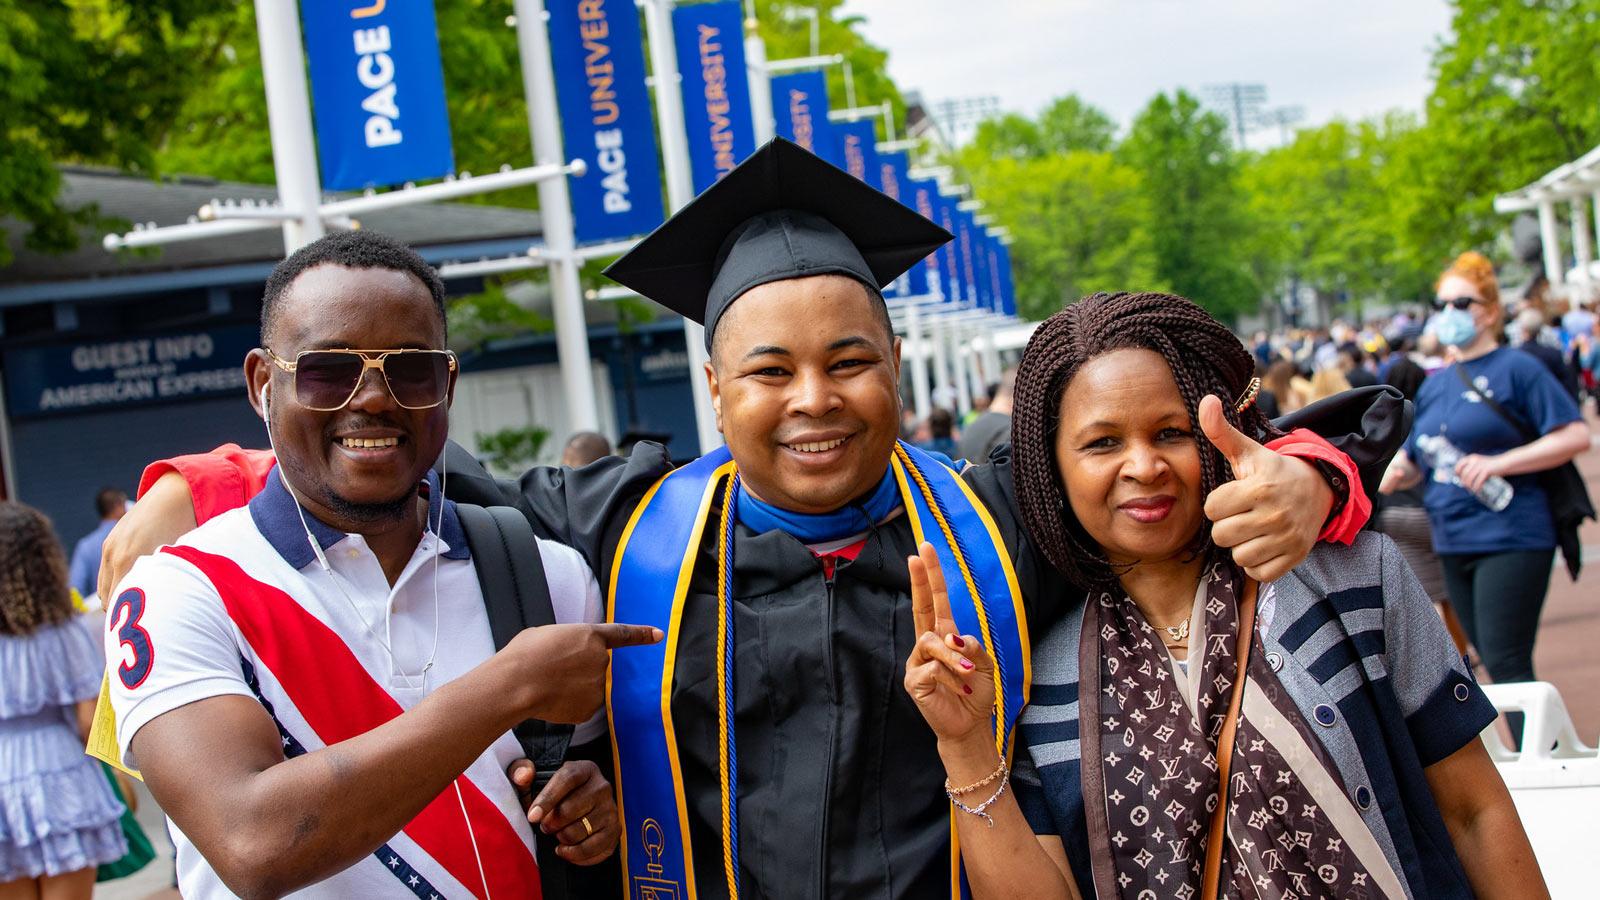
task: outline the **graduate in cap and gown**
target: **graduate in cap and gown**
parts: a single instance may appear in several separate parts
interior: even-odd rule
[[[624,831],[621,849],[628,897],[923,898],[961,895],[961,870],[934,736],[901,685],[915,639],[907,561],[926,540],[951,574],[951,605],[961,633],[982,635],[997,661],[995,743],[1004,753],[1029,689],[1028,640],[1079,599],[1031,549],[1015,511],[1008,448],[964,470],[898,441],[900,352],[881,289],[951,237],[922,216],[786,140],[775,138],[606,269],[607,276],[706,326],[709,383],[724,446],[679,469],[659,444],[642,441],[629,456],[606,458],[580,469],[537,467],[515,481],[495,481],[458,445],[447,449],[450,497],[466,503],[516,505],[540,536],[578,548],[599,576],[612,620],[661,625],[668,637],[660,645],[614,652],[607,697]],[[1318,539],[1350,539],[1366,518],[1360,483],[1375,483],[1404,433],[1405,408],[1399,397],[1376,390],[1320,412],[1333,444],[1300,460],[1263,449],[1213,511],[1228,520],[1237,559],[1265,579],[1298,564]]]

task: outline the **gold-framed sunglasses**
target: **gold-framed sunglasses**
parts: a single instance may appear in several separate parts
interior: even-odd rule
[[[296,400],[303,407],[312,411],[329,412],[344,408],[355,396],[368,368],[378,369],[387,389],[398,405],[406,409],[421,410],[436,407],[446,400],[452,379],[459,367],[454,352],[443,350],[395,349],[386,350],[326,349],[299,351],[291,363],[264,346],[263,351],[276,366],[293,376]]]

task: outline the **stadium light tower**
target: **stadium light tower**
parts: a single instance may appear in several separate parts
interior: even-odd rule
[[[1291,134],[1291,128],[1305,119],[1305,111],[1303,106],[1294,105],[1269,108],[1262,111],[1257,120],[1261,127],[1268,127],[1275,126],[1279,129],[1280,143],[1285,146],[1290,142]]]
[[[994,117],[999,111],[1001,105],[997,96],[972,96],[939,100],[930,104],[929,112],[947,134],[952,147],[959,146],[984,120]]]
[[[1247,128],[1257,122],[1267,99],[1267,92],[1264,85],[1256,84],[1229,83],[1208,85],[1202,88],[1211,105],[1221,111],[1229,120],[1235,133],[1237,149],[1245,149],[1245,137]]]

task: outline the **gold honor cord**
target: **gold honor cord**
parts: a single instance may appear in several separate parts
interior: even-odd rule
[[[895,447],[896,458],[915,482],[918,490],[936,522],[945,541],[956,561],[977,617],[984,646],[992,651],[995,646],[992,640],[983,601],[964,555],[949,524],[924,476],[902,446],[897,443]],[[1006,705],[1004,685],[999,665],[995,664],[992,671],[995,693],[995,708],[1001,712],[995,716],[995,740],[997,752],[1009,758],[1009,750],[1004,712]]]
[[[721,823],[724,872],[729,900],[738,900],[739,887],[733,819],[737,773],[730,771],[730,684],[727,669],[731,597],[729,564],[732,551],[730,529],[737,478],[736,472],[727,479],[718,531],[718,562],[717,585],[718,603],[717,658],[720,671],[717,681],[718,732],[719,740],[718,758],[721,800]]]

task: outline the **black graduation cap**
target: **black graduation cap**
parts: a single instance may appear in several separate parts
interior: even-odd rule
[[[953,237],[915,211],[782,137],[771,140],[605,269],[605,276],[705,326],[708,351],[716,324],[731,303],[752,287],[779,280],[825,274],[850,275],[879,293],[908,269]]]

